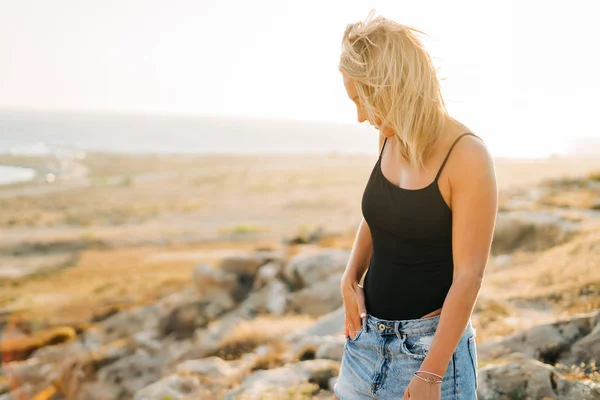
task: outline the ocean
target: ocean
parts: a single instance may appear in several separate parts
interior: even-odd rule
[[[262,120],[237,117],[172,114],[153,114],[106,112],[44,111],[0,109],[0,153],[25,154],[43,154],[78,150],[129,153],[222,153],[233,154],[304,153],[377,154],[379,132],[366,123],[360,124],[350,120],[348,124],[286,120]],[[478,134],[488,143],[494,156],[507,157],[546,157],[552,154],[589,155],[600,155],[600,132],[589,138],[570,136],[569,145],[564,148],[545,148],[534,134],[521,139],[535,140],[536,146],[515,146],[512,140],[484,131]]]
[[[170,115],[34,111],[0,111],[0,153],[21,154],[44,154],[78,150],[129,153],[221,153],[238,154],[261,153],[349,153],[375,154],[377,150],[377,132],[374,128],[360,125],[278,120],[258,120],[228,117],[211,117],[184,115]]]

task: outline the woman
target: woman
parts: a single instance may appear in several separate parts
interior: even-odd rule
[[[493,161],[483,141],[459,122],[448,115],[431,59],[415,34],[423,32],[371,14],[366,21],[348,25],[344,34],[339,67],[348,96],[356,105],[359,124],[367,120],[380,131],[380,152],[362,196],[362,219],[341,284],[345,310],[345,339],[344,354],[334,391],[340,400],[377,399],[445,400],[450,399],[468,400],[476,399],[477,379],[476,331],[471,324],[471,315],[480,287],[489,255],[496,218],[498,196]]]

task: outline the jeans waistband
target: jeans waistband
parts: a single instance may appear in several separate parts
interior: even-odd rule
[[[389,320],[378,318],[368,313],[367,316],[363,318],[363,327],[366,331],[372,329],[381,334],[394,334],[398,333],[413,334],[421,334],[434,333],[438,325],[441,315],[441,314],[426,318],[402,320]]]

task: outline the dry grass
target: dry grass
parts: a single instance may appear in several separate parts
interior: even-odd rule
[[[600,182],[600,170],[598,170],[592,172],[587,175],[587,180],[595,182]]]
[[[86,250],[82,252],[76,264],[70,268],[62,270],[42,279],[29,279],[16,286],[4,286],[2,295],[14,299],[11,306],[17,309],[28,310],[31,318],[38,318],[42,316],[51,316],[52,324],[65,323],[74,323],[92,318],[96,314],[110,307],[127,306],[150,301],[176,290],[189,283],[193,263],[188,260],[156,263],[148,262],[147,258],[162,250],[153,247],[107,250]]]
[[[579,302],[587,300],[584,292],[600,284],[600,242],[600,229],[599,229],[564,244],[556,246],[551,249],[539,254],[535,261],[526,265],[521,265],[518,269],[513,267],[505,273],[499,272],[489,278],[495,285],[504,287],[511,298],[530,299],[545,298],[549,300],[556,299],[566,299],[569,293],[580,298],[571,298],[569,303],[563,303],[562,306],[571,306]],[[596,297],[593,288],[590,293],[591,297]]]
[[[587,188],[583,188],[581,189],[572,189],[568,191],[554,190],[539,200],[539,204],[546,207],[569,208],[592,209],[600,209],[600,203],[598,191]]]

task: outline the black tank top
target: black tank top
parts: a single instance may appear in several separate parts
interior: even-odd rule
[[[468,132],[460,135],[451,146],[433,182],[423,189],[405,189],[395,185],[384,176],[381,167],[381,160],[387,137],[366,186],[362,198],[362,213],[371,231],[373,248],[370,264],[364,279],[365,305],[368,313],[382,319],[395,320],[416,319],[438,309],[442,306],[453,280],[452,231],[452,213],[442,196],[437,181],[452,150],[460,138],[466,135],[478,136]]]

